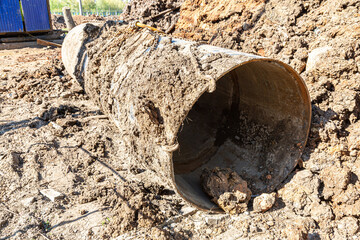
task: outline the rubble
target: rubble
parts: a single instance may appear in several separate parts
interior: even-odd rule
[[[40,190],[40,193],[49,199],[54,202],[58,200],[60,200],[64,198],[64,195],[63,194],[52,189],[42,189],[44,190]]]
[[[253,205],[254,211],[259,212],[264,212],[272,208],[275,203],[276,197],[276,193],[266,194],[268,193],[264,193],[254,198]]]
[[[226,212],[230,214],[237,214],[245,212],[247,209],[247,205],[251,197],[251,190],[247,187],[247,182],[240,177],[237,173],[230,169],[225,169],[215,168],[211,170],[205,168],[201,175],[201,183],[204,190],[211,198],[211,200],[217,204]]]

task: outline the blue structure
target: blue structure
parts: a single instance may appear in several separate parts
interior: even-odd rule
[[[19,1],[9,0],[1,0],[0,3],[0,33],[9,32],[22,32],[24,31],[21,13]]]
[[[0,34],[8,33],[31,32],[44,32],[52,30],[50,14],[49,4],[48,0],[0,0]]]

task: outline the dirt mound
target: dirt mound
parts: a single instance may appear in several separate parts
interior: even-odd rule
[[[176,10],[159,17],[154,17],[159,13],[166,10],[175,8],[180,6],[185,0],[174,0],[176,1],[164,0],[157,1],[151,0],[135,0],[129,2],[125,7],[122,16],[123,20],[128,22],[135,21],[139,21],[143,23],[160,29],[164,31],[170,30],[176,23],[179,17],[179,9]]]
[[[66,25],[64,17],[62,15],[58,15],[52,14],[51,17],[53,29],[59,29],[57,30],[66,29]]]
[[[214,1],[194,1],[200,8],[192,9],[192,1],[186,1],[181,14],[195,19],[195,13],[202,14],[196,26],[186,25],[185,17],[179,23],[176,36],[206,41],[211,44],[278,59],[288,63],[301,73],[310,91],[312,102],[313,118],[308,144],[302,157],[303,168],[298,167],[279,190],[274,207],[268,212],[256,213],[251,210],[252,199],[248,211],[236,216],[198,212],[186,205],[179,210],[181,201],[171,191],[158,187],[156,174],[129,161],[118,138],[119,133],[83,93],[75,93],[69,99],[61,95],[76,85],[68,86],[70,79],[55,60],[53,66],[50,58],[56,58],[55,49],[26,49],[0,52],[0,238],[29,239],[100,239],[121,234],[118,239],[206,239],[227,239],[240,238],[263,239],[342,239],[359,238],[360,188],[360,132],[360,84],[359,80],[360,58],[360,2],[355,0],[343,1],[306,0],[232,1]],[[126,11],[131,20],[153,15],[165,9],[162,1],[130,1],[131,9]],[[65,194],[63,199],[53,202],[40,194],[41,190],[50,188]],[[172,19],[164,20],[159,18],[153,23],[164,30]],[[137,16],[137,6],[151,7],[155,13],[145,10]],[[206,6],[211,6],[212,16],[203,15]],[[236,13],[231,14],[231,5],[240,6]],[[35,104],[38,97],[43,103]],[[217,6],[227,7],[215,11]],[[236,22],[238,17],[244,22]],[[145,186],[150,181],[156,182]]]
[[[294,207],[298,215],[310,215],[319,225],[319,234],[330,237],[349,236],[337,224],[337,219],[347,216],[351,218],[358,217],[359,201],[354,197],[344,200],[343,195],[359,196],[359,167],[360,155],[358,141],[354,137],[360,118],[359,70],[360,50],[359,40],[360,36],[359,16],[360,5],[358,1],[335,2],[331,1],[287,1],[281,0],[259,1],[207,1],[185,1],[181,9],[181,16],[176,27],[175,36],[205,41],[210,44],[256,54],[281,60],[289,64],[299,72],[306,82],[311,95],[313,115],[312,124],[307,146],[302,157],[306,171],[300,175],[300,171],[281,191],[286,205]],[[336,181],[341,181],[337,186],[332,184]],[[349,230],[353,235],[358,230]],[[236,12],[232,6],[238,6]]]
[[[231,37],[233,33],[240,32],[252,28],[264,12],[265,0],[235,1],[213,1],[198,0],[194,1],[185,1],[181,8],[181,13],[180,18],[176,26],[176,31],[175,36],[193,39],[197,41],[207,41],[212,42],[221,35],[226,36],[222,39],[225,40],[226,37],[226,43],[230,43],[233,39]]]

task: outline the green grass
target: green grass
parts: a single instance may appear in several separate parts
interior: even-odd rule
[[[83,13],[84,12],[95,12],[122,11],[127,2],[126,0],[97,0],[95,4],[95,0],[82,0]],[[79,7],[78,0],[50,0],[50,8],[51,12],[62,12],[62,8],[66,6],[71,8],[72,13],[73,12],[79,12]]]

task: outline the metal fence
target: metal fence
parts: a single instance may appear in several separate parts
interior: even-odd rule
[[[85,12],[87,11],[83,12],[84,17],[85,16],[92,15],[104,16],[119,15],[122,13],[122,10],[117,10],[119,11],[103,11],[89,12]],[[51,14],[59,15],[63,15],[63,13],[61,12],[57,12],[53,11],[55,12],[51,12]],[[72,12],[72,15],[80,15],[80,12]]]

